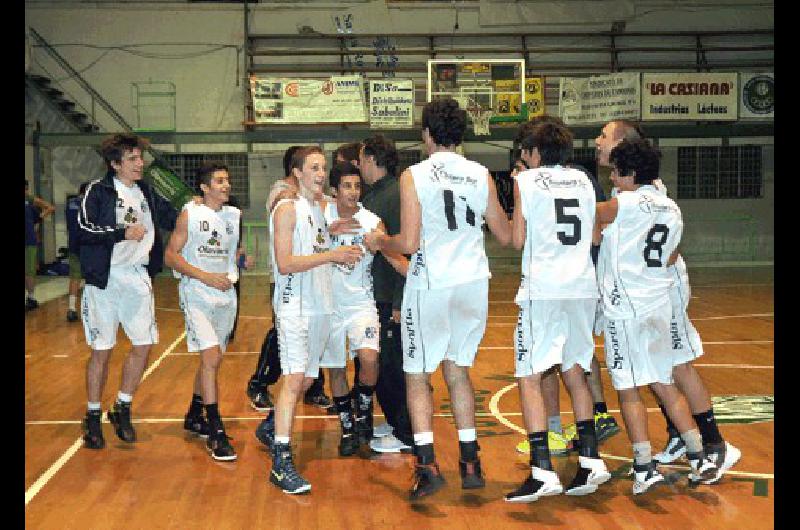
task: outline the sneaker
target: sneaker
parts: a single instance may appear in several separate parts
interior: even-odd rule
[[[218,461],[232,461],[238,459],[235,451],[228,441],[230,439],[223,430],[213,434],[209,435],[206,443],[208,451],[212,458]]]
[[[403,442],[390,433],[383,437],[370,440],[369,445],[372,450],[379,453],[400,453],[404,451],[408,452],[413,448]]]
[[[385,422],[373,427],[373,438],[381,438],[388,435],[392,433],[394,428],[386,422]]]
[[[304,396],[304,403],[308,405],[312,405],[322,409],[326,410],[332,407],[333,403],[328,396],[322,393],[316,395],[310,396]]]
[[[78,313],[74,310],[68,310],[66,317],[67,322],[75,322],[79,320],[79,318]]]
[[[271,451],[273,449],[275,434],[275,429],[274,414],[272,414],[260,422],[255,432],[256,438]]]
[[[702,483],[717,481],[722,477],[717,466],[709,457],[703,453],[691,454],[687,452],[686,456],[691,468],[688,478],[690,485],[696,485]]]
[[[207,420],[202,414],[192,415],[186,414],[184,422],[184,429],[202,438],[208,438],[210,430]]]
[[[611,477],[604,462],[601,458],[594,458],[579,456],[579,466],[575,477],[566,490],[566,495],[575,496],[580,496],[594,493],[598,488],[598,486],[608,481]]]
[[[714,478],[702,481],[703,484],[717,484],[721,479],[723,474],[736,464],[741,457],[741,451],[737,448],[726,441],[721,444],[709,444],[704,447],[704,451],[707,456],[718,468],[718,473]]]
[[[136,434],[131,422],[131,405],[117,401],[114,405],[112,409],[108,411],[107,416],[109,420],[115,428],[116,435],[125,442],[132,443],[136,441]]]
[[[263,388],[253,387],[252,385],[248,384],[246,391],[248,397],[252,408],[260,412],[267,412],[274,407],[271,397],[267,388]]]
[[[35,309],[39,307],[39,303],[35,299],[28,297],[25,301],[25,310],[28,311]]]
[[[634,472],[634,483],[632,489],[634,495],[642,494],[649,490],[653,485],[665,482],[664,478],[657,469],[655,461],[652,460],[646,464],[640,465],[634,464],[632,468]]]
[[[83,438],[85,447],[92,449],[101,449],[105,447],[105,442],[102,431],[101,420],[102,414],[100,411],[94,412],[88,411],[82,423],[82,426],[84,434]]]
[[[443,487],[446,481],[439,471],[438,464],[434,463],[425,465],[420,464],[416,464],[413,478],[414,482],[409,493],[410,500],[414,500],[431,495]]]
[[[562,494],[563,488],[557,474],[552,471],[548,471],[534,466],[531,473],[519,488],[505,495],[505,501],[515,503],[526,503],[533,502],[544,496],[552,496]]]
[[[594,417],[596,433],[598,442],[604,441],[620,432],[621,430],[614,417],[607,413],[596,413]]]
[[[273,464],[269,478],[270,482],[282,489],[282,491],[288,494],[299,494],[307,492],[311,490],[311,485],[297,471],[294,466],[292,456],[291,449],[288,444],[275,444],[274,449]]]
[[[548,445],[549,451],[552,456],[564,456],[568,455],[575,445],[572,441],[568,439],[562,434],[548,431]],[[530,454],[530,446],[529,441],[526,439],[516,445],[516,451],[523,454]]]
[[[372,418],[371,414],[355,418],[355,430],[359,444],[366,444],[371,442],[373,438],[373,428],[370,421]]]
[[[652,457],[659,464],[669,464],[675,462],[686,454],[686,444],[680,436],[670,436],[664,449]]]
[[[358,435],[354,431],[343,432],[340,439],[338,450],[340,456],[350,456],[356,453],[360,446]]]
[[[562,431],[563,437],[569,442],[574,442],[578,439],[577,426],[574,422],[565,426]]]
[[[462,484],[462,489],[476,489],[485,487],[485,480],[482,475],[480,460],[478,459],[472,462],[466,462],[459,460],[459,465]]]

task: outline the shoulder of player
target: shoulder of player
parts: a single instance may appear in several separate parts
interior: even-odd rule
[[[359,220],[368,221],[375,224],[379,223],[381,221],[380,217],[371,211],[364,207],[359,203],[360,207],[358,211],[356,212],[355,217],[359,219]],[[363,221],[362,224],[366,224]]]
[[[231,216],[235,216],[237,217],[241,215],[241,210],[238,208],[234,206],[228,205],[223,205],[222,209],[222,213],[225,215]]]

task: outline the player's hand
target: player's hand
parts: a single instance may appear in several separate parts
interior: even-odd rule
[[[340,246],[330,250],[332,262],[348,265],[352,265],[358,262],[363,257],[363,252],[360,246],[354,245],[348,246]]]
[[[369,250],[370,252],[374,253],[381,250],[382,240],[386,235],[383,231],[376,228],[370,232],[365,235],[365,245]]]
[[[354,218],[339,218],[328,225],[328,232],[332,235],[355,234],[361,227],[360,223]]]
[[[133,224],[126,227],[125,234],[125,239],[130,240],[141,241],[146,233],[146,228],[141,224]]]
[[[399,324],[400,323],[401,311],[398,309],[393,309],[392,312],[392,321]]]
[[[201,277],[199,278],[201,282],[208,286],[224,292],[232,288],[232,284],[226,273],[206,273]]]

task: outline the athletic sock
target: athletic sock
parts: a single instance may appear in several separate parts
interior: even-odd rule
[[[75,295],[69,295],[68,309],[75,312],[76,308],[77,296]]]
[[[118,403],[130,405],[133,396],[120,391],[118,392],[117,401]]]
[[[279,444],[288,445],[290,444],[290,437],[288,436],[276,436],[275,439],[275,444]]]
[[[202,414],[203,410],[203,401],[202,397],[198,394],[193,394],[187,414],[187,415],[192,417],[196,417]]]
[[[719,444],[724,443],[724,439],[719,431],[712,408],[708,410],[693,416],[699,428],[704,445],[713,444]]]
[[[530,465],[534,467],[538,467],[544,470],[552,471],[553,470],[550,458],[550,454],[548,444],[548,431],[539,431],[541,432],[528,433],[528,437],[530,448]]]
[[[416,456],[418,464],[423,465],[431,464],[435,461],[435,457],[433,443],[433,432],[423,432],[413,434],[414,440],[414,452]]]
[[[594,413],[597,414],[603,414],[608,413],[607,404],[603,401],[599,402],[594,403]]]
[[[681,434],[680,435],[686,445],[687,457],[691,454],[703,453],[703,443],[702,438],[698,429],[691,429]]]
[[[476,461],[478,457],[477,454],[479,447],[477,441],[477,434],[475,428],[468,429],[458,429],[459,448],[461,461],[466,462],[472,462]]]
[[[206,415],[211,431],[214,432],[224,431],[224,429],[220,416],[217,403],[211,403],[209,404],[205,404]]]
[[[101,403],[99,402],[88,402],[87,410],[91,412],[97,412],[101,411]]]
[[[577,431],[579,439],[579,455],[584,457],[599,458],[596,433],[593,419],[590,419],[576,422]]]
[[[639,442],[632,444],[634,459],[634,463],[641,466],[650,463],[652,460],[652,452],[651,445],[649,441]]]
[[[375,386],[367,386],[360,382],[359,382],[355,389],[356,393],[355,394],[358,411],[362,413],[365,413],[369,411],[372,404],[374,390]],[[360,417],[363,414],[359,414]]]
[[[560,414],[558,415],[548,417],[548,429],[550,432],[559,433],[559,435],[562,431],[562,427]]]
[[[670,437],[678,437],[679,435],[678,431],[668,414],[665,407],[662,403],[658,403],[660,409],[666,421],[666,425],[668,433],[669,433]]]
[[[345,396],[334,396],[334,400],[336,411],[338,414],[343,433],[351,431],[353,428],[353,411],[352,411],[350,395],[346,394]]]

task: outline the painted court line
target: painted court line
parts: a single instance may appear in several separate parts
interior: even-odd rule
[[[774,343],[774,340],[744,340],[740,341],[703,341],[702,345],[719,345],[742,344],[770,344]],[[515,346],[481,346],[478,350],[513,350]],[[603,345],[599,344],[595,344],[595,349],[602,349]]]
[[[84,444],[81,436],[66,450],[64,454],[53,464],[26,490],[25,499],[26,506],[49,481],[72,457]],[[185,330],[145,372],[142,377],[142,382],[146,379],[149,374],[158,367],[163,359],[170,354],[185,337]]]

